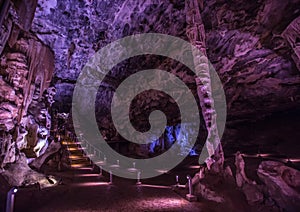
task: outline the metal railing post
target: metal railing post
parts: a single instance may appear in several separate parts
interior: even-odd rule
[[[193,195],[193,189],[192,180],[191,176],[188,175],[187,177],[188,181],[189,192],[186,196],[187,200],[191,202],[196,201],[197,201],[197,197]]]
[[[141,180],[140,182],[141,176],[141,172],[139,170],[137,173],[137,183],[135,184],[140,185],[141,185]]]

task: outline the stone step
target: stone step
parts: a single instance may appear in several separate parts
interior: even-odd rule
[[[92,165],[88,164],[84,164],[81,163],[77,164],[71,164],[71,168],[75,169],[78,168],[83,168],[92,169]]]
[[[83,159],[81,160],[71,160],[71,164],[80,164],[78,163],[86,164],[90,164],[90,161],[88,160]]]
[[[76,169],[87,168],[89,169],[93,167],[91,164],[91,162],[90,158],[94,158],[94,154],[91,154],[87,155],[84,153],[85,147],[81,147],[81,142],[75,142],[71,140],[65,139],[62,143],[66,148],[69,151],[70,155],[69,154],[70,165],[71,169]]]
[[[83,143],[79,142],[65,141],[64,142],[63,140],[62,145],[66,145],[64,146],[68,145],[66,146],[73,145],[80,145]]]

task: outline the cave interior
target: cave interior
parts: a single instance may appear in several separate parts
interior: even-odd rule
[[[300,211],[300,0],[109,0],[0,0],[0,211],[239,211]]]

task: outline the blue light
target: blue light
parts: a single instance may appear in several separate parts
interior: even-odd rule
[[[196,151],[195,149],[192,149],[189,154],[191,156],[198,156],[199,155]]]
[[[199,155],[196,149],[194,148],[192,149],[191,141],[190,141],[192,133],[196,133],[191,130],[190,124],[177,124],[179,125],[171,126],[166,126],[164,135],[161,138],[156,140],[152,142],[148,145],[148,149],[149,153],[157,153],[158,149],[164,151],[168,149],[169,149],[176,141],[179,148],[178,150],[180,155],[187,155],[194,156]]]
[[[151,143],[150,142],[149,149],[150,154],[151,153],[155,153],[155,147],[158,146],[159,146],[159,140],[157,140],[155,141]]]
[[[165,143],[166,149],[170,148],[172,146],[176,139],[174,133],[174,127],[172,126],[167,126],[165,130]]]

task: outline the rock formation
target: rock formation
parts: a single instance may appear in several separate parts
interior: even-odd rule
[[[283,164],[279,162],[271,161],[263,161],[260,165],[257,171],[259,178],[265,183],[265,187],[264,191],[265,195],[269,197],[276,202],[279,207],[287,211],[295,211],[299,210],[300,206],[300,189],[299,191],[300,185],[300,172],[292,168],[288,167]]]
[[[253,184],[250,179],[249,180],[245,173],[245,163],[242,154],[239,152],[237,152],[235,156],[236,175],[236,183],[238,187],[241,187],[246,184]]]
[[[198,73],[195,80],[197,87],[197,93],[199,97],[202,112],[205,122],[206,128],[208,132],[206,146],[208,154],[208,160],[212,160],[212,156],[214,156],[215,163],[218,167],[218,172],[223,168],[224,158],[223,148],[220,142],[218,126],[217,125],[217,114],[216,110],[214,106],[214,101],[212,93],[212,89],[211,76],[210,71],[209,64],[206,52],[206,46],[205,31],[201,16],[200,7],[197,0],[191,1],[186,0],[185,3],[186,18],[187,22],[187,36],[189,39],[189,41],[201,51],[203,55],[199,55],[193,51],[194,62],[195,68]]]
[[[42,187],[52,184],[45,176],[34,171],[26,164],[41,155],[46,151],[48,144],[48,138],[50,134],[51,123],[50,110],[55,92],[54,88],[49,88],[54,69],[54,57],[53,52],[38,39],[30,30],[36,7],[38,1],[13,1],[5,0],[0,2],[1,13],[0,20],[1,25],[0,44],[1,55],[0,72],[0,98],[1,102],[0,107],[0,130],[1,152],[0,165],[3,170],[2,174],[8,181],[11,186],[25,186],[39,182]]]
[[[223,83],[228,103],[228,114],[230,122],[248,120],[261,117],[258,113],[266,116],[275,112],[296,108],[299,104],[299,90],[297,86],[299,82],[299,72],[295,66],[294,60],[288,54],[295,51],[285,42],[284,31],[299,14],[296,10],[297,0],[293,0],[289,5],[282,6],[280,1],[263,1],[247,3],[240,0],[229,2],[210,0],[203,2],[202,19],[205,32],[207,56],[217,71]],[[45,1],[39,3],[33,23],[32,29],[42,41],[53,49],[56,53],[56,70],[54,78],[58,95],[55,97],[57,101],[56,106],[68,112],[71,105],[71,99],[75,81],[85,63],[96,51],[111,41],[137,33],[157,32],[177,36],[189,40],[186,36],[186,21],[185,6],[183,2],[166,0],[160,1],[150,1],[140,2],[115,0],[101,3],[86,1],[74,4],[69,1],[51,1],[52,3]],[[106,90],[101,93],[102,97],[99,101],[99,106],[106,108],[118,82],[129,74],[129,70],[136,69],[140,66],[132,61],[131,65],[125,64],[114,70],[108,83],[102,85],[101,89]],[[274,8],[278,9],[281,15],[271,21],[268,17]],[[183,75],[186,79],[190,78],[182,67],[178,66],[176,71],[179,76]],[[69,67],[68,69],[68,52],[75,44]],[[196,94],[194,81],[188,81],[194,86],[193,90]],[[289,15],[284,15],[284,8],[289,11]],[[175,67],[166,61],[168,67]],[[100,12],[107,9],[107,13]],[[146,102],[147,97],[141,101]]]
[[[245,169],[245,162],[241,153],[239,152],[237,152],[235,156],[235,163],[236,171],[235,169],[236,175],[235,181],[237,186],[242,189],[242,190],[245,195],[247,200],[250,205],[259,204],[263,202],[263,198],[264,198],[262,193],[260,187],[258,187],[256,182],[251,180],[246,176]]]
[[[258,175],[264,184],[261,185],[246,176],[244,158],[237,152],[235,173],[229,166],[224,167],[224,155],[216,123],[216,114],[214,110],[214,101],[211,97],[211,82],[207,74],[208,60],[212,63],[222,81],[228,104],[228,124],[257,120],[272,114],[298,109],[300,105],[300,51],[299,47],[300,19],[299,0],[262,0],[254,1],[234,0],[230,1],[218,0],[193,0],[187,1],[177,0],[122,0],[100,1],[83,0],[79,1],[67,0],[63,1],[49,0],[0,0],[0,164],[1,172],[11,185],[25,186],[38,182],[46,186],[52,184],[45,176],[34,171],[30,167],[39,170],[50,155],[58,151],[61,144],[48,140],[51,129],[51,108],[59,112],[70,112],[74,87],[78,76],[90,57],[107,44],[117,39],[139,33],[162,33],[178,37],[190,42],[202,51],[203,56],[199,58],[195,55],[194,66],[199,67],[204,78],[199,79],[184,66],[167,58],[147,55],[129,59],[114,67],[99,88],[99,97],[96,103],[96,112],[100,130],[105,139],[111,141],[124,141],[113,126],[110,114],[110,103],[116,89],[124,79],[142,69],[158,68],[166,70],[180,78],[190,88],[201,107],[204,123],[201,127],[208,131],[207,140],[212,141],[207,146],[210,157],[192,181],[198,193],[204,198],[218,202],[226,201],[226,197],[218,194],[214,187],[227,180],[234,182],[234,187],[244,193],[249,204],[261,204],[266,202],[265,196],[269,196],[279,207],[292,210],[298,206],[298,173],[294,170],[277,163],[263,162],[259,168]],[[180,115],[173,99],[159,92],[150,91],[136,97],[133,101],[130,115],[133,125],[141,131],[145,131],[149,128],[148,115],[153,109],[163,110],[168,116],[168,127],[164,136],[155,142],[155,146],[137,146],[131,144],[128,148],[140,156],[146,157],[160,153],[169,148],[176,139],[176,130],[180,121]],[[209,181],[217,173],[218,182]],[[20,168],[22,173],[17,177],[13,174]],[[275,189],[282,189],[283,193],[277,194]],[[84,100],[80,108],[85,109]],[[202,147],[202,143],[198,140],[198,146]],[[227,141],[223,141],[225,151]],[[54,128],[60,128],[57,122]],[[206,87],[200,80],[205,80]]]

